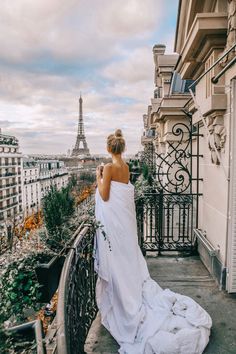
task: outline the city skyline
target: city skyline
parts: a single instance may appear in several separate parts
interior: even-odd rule
[[[84,102],[84,118],[86,137],[91,154],[105,154],[106,136],[117,128],[122,129],[127,142],[127,154],[133,154],[141,148],[140,139],[143,124],[142,117],[153,94],[154,85],[153,80],[154,67],[152,55],[152,48],[155,43],[167,44],[167,52],[173,52],[173,46],[177,8],[177,1],[164,1],[147,0],[143,2],[135,0],[112,2],[100,0],[95,3],[91,1],[60,0],[33,2],[15,0],[11,4],[3,2],[0,17],[0,30],[5,35],[0,37],[1,52],[0,57],[0,88],[1,96],[0,125],[3,133],[17,136],[23,153],[64,154],[75,145],[78,117],[78,99],[81,90]]]

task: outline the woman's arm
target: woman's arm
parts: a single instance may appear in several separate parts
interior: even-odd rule
[[[103,171],[103,175],[101,175],[101,171],[100,167],[98,167],[96,172],[97,178],[97,184],[99,192],[101,197],[104,201],[108,201],[109,200],[110,188],[111,178],[112,172],[112,168],[111,164],[108,164],[104,166]],[[103,179],[103,181],[100,180]]]

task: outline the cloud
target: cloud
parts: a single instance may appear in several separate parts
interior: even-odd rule
[[[100,18],[102,25],[100,23],[100,28],[109,29],[109,33],[112,35],[121,36],[125,38],[128,36],[135,36],[144,37],[155,27],[158,16],[158,10],[160,7],[160,2],[153,0],[148,0],[140,2],[139,0],[120,0],[119,2],[111,1],[105,1],[105,10],[100,8],[101,12],[100,14]]]
[[[0,120],[0,129],[5,128],[7,128],[11,126],[15,123],[17,122],[12,122],[8,120]]]
[[[1,58],[8,61],[18,62],[23,62],[38,58],[47,56],[53,59],[61,59],[74,61],[82,58],[93,59],[95,55],[97,60],[98,58],[107,59],[113,54],[118,52],[122,40],[128,40],[136,38],[144,38],[155,28],[160,1],[148,0],[141,2],[138,0],[121,0],[117,1],[103,0],[92,1],[90,0],[52,0],[48,1],[44,0],[37,1],[23,0],[2,0],[0,18],[0,36]]]
[[[134,153],[140,148],[140,138],[142,127],[142,116],[146,111],[153,92],[153,69],[152,46],[157,42],[166,41],[169,52],[173,40],[175,19],[167,10],[173,3],[177,4],[177,0],[144,0],[121,0],[117,1],[103,0],[35,0],[2,0],[0,16],[0,116],[3,132],[15,135],[19,138],[23,153],[62,153],[73,147],[76,137],[78,114],[78,98],[81,90],[84,101],[85,130],[91,153],[105,152],[105,136],[117,128],[122,128],[127,140],[128,151]]]
[[[152,69],[151,69],[153,65],[152,54],[150,46],[145,47],[137,48],[131,51],[126,51],[123,56],[123,61],[122,59],[118,61],[114,62],[110,64],[103,70],[103,74],[106,78],[110,79],[115,82],[120,81],[125,81],[128,83],[132,83],[139,82],[145,80],[152,80]]]

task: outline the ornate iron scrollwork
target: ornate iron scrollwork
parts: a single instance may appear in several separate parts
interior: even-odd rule
[[[174,124],[171,130],[166,133],[158,143],[159,151],[165,149],[165,151],[159,154],[154,152],[155,157],[152,159],[149,149],[146,158],[149,162],[155,160],[156,164],[153,174],[153,181],[155,181],[155,186],[153,183],[153,192],[144,194],[141,201],[136,202],[137,219],[138,223],[139,242],[143,252],[148,251],[158,251],[159,254],[166,251],[185,251],[193,252],[195,249],[195,240],[192,229],[197,228],[198,222],[198,198],[201,194],[199,190],[199,182],[201,179],[199,175],[199,158],[203,156],[199,154],[199,140],[201,135],[199,132],[199,123],[193,126],[191,114],[185,112],[188,120]],[[193,139],[194,141],[194,153],[193,150]]]
[[[191,173],[190,169],[191,157],[191,150],[190,146],[191,140],[191,131],[190,127],[183,123],[176,123],[173,127],[169,139],[167,143],[167,152],[164,156],[161,154],[156,154],[156,174],[159,185],[161,189],[168,193],[182,193],[187,191],[190,186],[191,182]],[[177,141],[176,137],[180,137]]]

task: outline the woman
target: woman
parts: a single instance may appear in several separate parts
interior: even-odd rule
[[[208,343],[212,322],[210,316],[193,299],[173,292],[168,289],[164,290],[150,277],[146,262],[142,254],[138,243],[136,217],[134,199],[134,187],[129,181],[129,168],[122,158],[122,154],[125,148],[125,142],[120,129],[113,134],[109,135],[107,139],[107,149],[112,157],[112,163],[106,164],[102,170],[100,166],[97,170],[96,211],[96,220],[102,224],[97,231],[95,241],[95,269],[98,274],[98,278],[96,286],[96,296],[97,304],[101,314],[101,320],[103,324],[120,345],[119,353],[126,354],[201,354]]]

